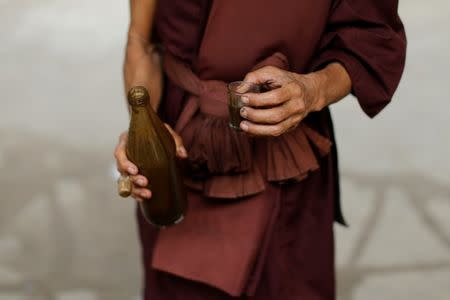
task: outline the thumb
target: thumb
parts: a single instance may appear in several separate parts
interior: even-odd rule
[[[252,71],[248,73],[247,74],[244,79],[245,82],[248,82],[256,84],[263,84],[267,82],[268,81],[273,80],[274,75],[273,72],[275,68],[270,66],[266,66]]]
[[[244,81],[258,85],[276,86],[280,86],[282,83],[282,79],[284,74],[283,70],[273,66],[266,66],[250,72],[245,76]]]
[[[171,126],[165,123],[165,125],[169,132],[172,136],[174,140],[175,143],[177,156],[181,158],[187,158],[187,152],[183,144],[182,138],[171,128]]]

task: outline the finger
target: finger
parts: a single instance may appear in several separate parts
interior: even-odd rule
[[[291,98],[291,94],[289,89],[283,87],[275,89],[262,93],[248,93],[243,95],[241,99],[244,105],[248,106],[257,107],[265,107],[278,105],[285,102]]]
[[[253,123],[266,124],[276,124],[281,122],[285,120],[289,117],[297,112],[291,101],[287,101],[281,105],[270,108],[264,109],[257,109],[250,107],[243,107],[240,112],[241,116],[245,119],[249,120]]]
[[[129,161],[126,155],[126,151],[127,135],[126,133],[122,133],[119,138],[119,142],[114,151],[114,156],[116,159],[118,171],[122,173],[127,173],[131,175],[135,175],[138,173],[138,169],[133,163]]]
[[[176,147],[177,156],[181,158],[187,158],[187,152],[183,144],[182,138],[167,124],[165,124],[166,128],[167,128],[174,139]]]
[[[148,181],[146,177],[141,175],[137,175],[135,176],[131,176],[131,179],[133,183],[137,186],[142,187],[146,187],[148,185]]]
[[[283,74],[283,70],[280,69],[272,66],[266,66],[251,72],[250,72],[245,76],[244,81],[256,84],[264,84],[268,83],[275,84],[281,84],[280,79],[282,78]]]
[[[267,125],[257,124],[247,121],[241,122],[240,127],[243,131],[249,134],[257,136],[271,136],[275,137],[281,135],[299,122],[300,122],[302,117],[300,115],[296,115],[288,118],[280,123],[272,125]]]
[[[135,185],[133,185],[132,194],[132,196],[137,197],[144,198],[142,199],[147,199],[151,198],[152,194],[150,190],[143,188],[141,188]]]

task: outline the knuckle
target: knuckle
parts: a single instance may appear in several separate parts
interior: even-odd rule
[[[124,132],[120,134],[119,137],[119,141],[121,141],[125,140],[127,136],[127,132]]]
[[[283,87],[279,89],[279,99],[283,102],[284,102],[292,98],[292,92],[290,88],[285,86],[283,86]]]
[[[276,100],[276,104],[279,105],[280,105],[286,102],[289,98],[286,94],[287,93],[281,92],[280,93]]]
[[[114,155],[120,157],[120,156],[122,153],[124,149],[120,146],[120,144],[116,146],[114,150]]]
[[[117,168],[119,172],[125,172],[126,170],[126,166],[125,168],[124,164],[119,161],[117,163]]]
[[[277,90],[273,90],[273,98],[272,100],[273,104],[278,104],[282,102],[282,99],[283,93],[282,89],[275,89]]]
[[[120,153],[122,152],[117,152],[117,155],[116,153],[115,158],[118,164],[124,164],[126,161],[125,157]]]
[[[279,105],[283,103],[283,99],[282,99],[281,95],[278,95],[275,99],[273,103],[275,105]]]
[[[295,96],[295,84],[294,82],[290,82],[285,86],[283,87],[285,87],[284,92],[286,97],[293,98],[291,97]]]
[[[118,168],[123,171],[127,171],[128,165],[128,161],[125,159],[118,159],[117,162]]]
[[[294,81],[290,81],[292,82],[288,83],[288,86],[290,93],[296,96],[298,96],[302,94],[302,89],[300,85],[296,82]]]
[[[305,101],[304,103],[303,99],[299,98],[298,105],[296,106],[297,108],[297,112],[301,114],[305,112],[306,107],[305,106]]]
[[[265,70],[272,73],[277,73],[281,70],[280,69],[274,66],[268,66],[264,67]]]
[[[266,66],[262,67],[259,69],[257,70],[264,72],[271,72],[273,68],[272,66]]]
[[[140,188],[140,187],[133,183],[132,190],[132,195],[139,196],[141,194],[142,190],[142,188]]]
[[[117,148],[116,148],[113,153],[114,158],[117,160],[119,159],[119,153]]]
[[[274,128],[271,133],[272,136],[276,137],[280,136],[283,132],[282,128],[280,127],[282,126],[274,126]]]
[[[264,97],[268,105],[272,104],[276,104],[283,101],[282,97],[283,93],[282,88],[275,88],[277,89],[273,89],[268,92],[267,93],[265,97]]]
[[[283,119],[283,113],[281,111],[277,111],[273,113],[273,115],[272,120],[275,122],[273,123],[278,123],[282,121]]]
[[[256,79],[256,74],[255,72],[257,71],[252,71],[248,73],[247,74],[245,77],[244,81],[252,81]]]
[[[303,111],[305,109],[306,105],[305,100],[303,96],[304,95],[297,95],[295,98],[297,104],[296,107],[301,111]]]

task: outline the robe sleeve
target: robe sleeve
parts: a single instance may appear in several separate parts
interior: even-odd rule
[[[312,64],[312,70],[317,70],[334,61],[340,62],[346,69],[352,79],[352,93],[357,99],[362,109],[368,116],[373,117],[381,111],[390,101],[399,83],[404,67],[406,52],[406,38],[403,25],[398,15],[398,0],[336,0],[331,10],[328,22]]]

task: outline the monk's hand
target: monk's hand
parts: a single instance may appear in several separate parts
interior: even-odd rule
[[[287,71],[271,66],[267,66],[254,71],[247,74],[244,80],[265,87],[269,90],[262,93],[247,93],[241,98],[244,106],[241,110],[241,115],[245,120],[241,122],[240,127],[243,131],[251,135],[260,136],[279,136],[286,132],[295,128],[310,112],[322,109],[320,104],[321,92],[319,88],[319,78],[313,73],[303,75]]]
[[[151,191],[147,187],[149,182],[147,178],[139,173],[137,166],[130,161],[127,156],[126,152],[126,148],[128,137],[128,132],[124,132],[119,136],[119,141],[114,151],[114,158],[115,156],[118,171],[123,175],[127,175],[130,176],[132,184],[132,190],[131,197],[138,201],[142,201],[145,199],[151,198]],[[174,139],[176,147],[176,156],[183,159],[187,157],[187,153],[180,136],[167,124],[165,124],[170,133]]]

